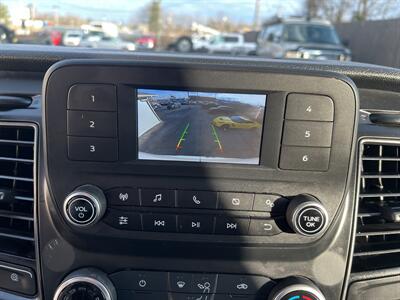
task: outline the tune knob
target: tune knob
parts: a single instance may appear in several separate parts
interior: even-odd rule
[[[321,233],[325,230],[328,223],[328,215],[326,210],[322,204],[313,196],[306,194],[300,194],[291,200],[288,206],[286,213],[286,218],[291,228],[297,233],[306,236],[313,236]]]
[[[293,277],[285,279],[276,286],[274,288],[271,292],[268,300],[327,300],[322,293],[316,285],[308,279],[300,277]]]
[[[107,203],[106,198],[102,190],[96,186],[92,185],[84,185],[79,187],[67,196],[64,202],[63,211],[65,217],[69,223],[75,226],[82,227],[86,227],[91,226],[95,224],[103,217],[106,210]]]
[[[56,290],[53,300],[83,300],[81,299],[90,300],[116,300],[117,298],[115,287],[105,273],[99,270],[91,268],[84,268],[76,271],[67,276]]]

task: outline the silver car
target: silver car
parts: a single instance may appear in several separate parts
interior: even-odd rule
[[[347,61],[351,60],[351,51],[342,44],[338,36],[334,27],[327,21],[296,19],[289,19],[285,20],[279,20],[264,24],[263,28],[258,37],[256,55],[272,58],[302,59],[325,60],[336,60]]]

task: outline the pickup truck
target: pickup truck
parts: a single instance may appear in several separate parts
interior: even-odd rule
[[[233,34],[222,34],[214,36],[210,41],[208,47],[209,53],[217,53],[239,55],[243,55],[254,54],[256,49],[256,43],[246,42],[242,34]]]

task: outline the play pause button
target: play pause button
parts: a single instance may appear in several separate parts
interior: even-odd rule
[[[214,221],[214,217],[210,216],[201,216],[185,215],[181,215],[179,216],[178,217],[178,228],[179,232],[190,233],[196,233],[209,234],[213,233]]]

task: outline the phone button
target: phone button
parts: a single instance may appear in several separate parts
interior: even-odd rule
[[[217,209],[217,192],[205,191],[184,191],[180,190],[177,194],[178,195],[177,200],[177,206],[184,208],[191,208],[212,209]]]

